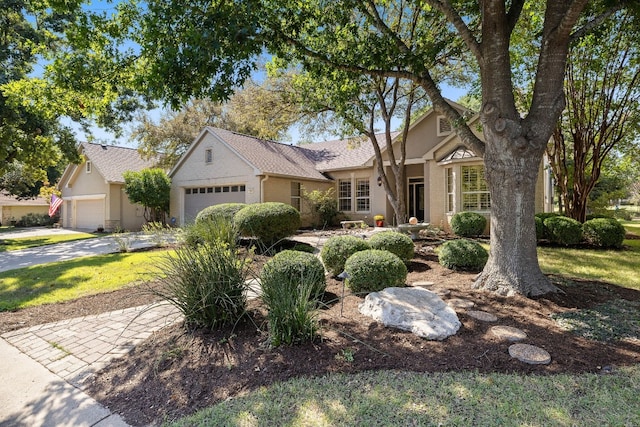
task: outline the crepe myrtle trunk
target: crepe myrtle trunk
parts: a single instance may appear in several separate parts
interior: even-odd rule
[[[557,291],[540,269],[537,257],[535,227],[535,191],[539,168],[542,157],[542,149],[536,149],[527,139],[517,120],[512,121],[492,118],[490,112],[484,111],[483,116],[485,138],[487,141],[485,155],[485,175],[491,195],[490,254],[484,269],[474,282],[474,287],[485,289],[504,295],[522,294],[528,296],[535,296]]]

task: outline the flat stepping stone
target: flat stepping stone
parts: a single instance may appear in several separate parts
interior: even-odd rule
[[[449,305],[455,309],[465,309],[472,308],[475,304],[475,303],[469,300],[457,298],[453,298],[446,301]]]
[[[517,344],[512,344],[508,349],[510,356],[528,364],[549,364],[551,361],[551,356],[546,350],[532,345],[519,343]]]
[[[526,333],[518,328],[507,326],[493,326],[490,330],[493,334],[499,338],[512,342],[520,341],[526,339],[527,337]]]
[[[429,281],[417,281],[411,284],[415,287],[420,287],[427,288],[431,287],[436,283]]]
[[[475,319],[486,322],[494,322],[498,320],[497,316],[491,313],[475,310],[471,310],[466,312],[466,314]]]

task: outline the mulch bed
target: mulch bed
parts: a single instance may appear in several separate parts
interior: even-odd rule
[[[321,338],[312,343],[274,348],[268,345],[266,313],[257,300],[250,303],[248,318],[235,327],[214,331],[188,331],[181,325],[174,325],[155,334],[125,357],[116,361],[97,374],[87,386],[86,392],[134,425],[148,425],[186,415],[225,399],[280,381],[299,376],[316,376],[329,373],[389,369],[420,372],[473,371],[547,375],[560,373],[609,372],[619,366],[640,363],[640,340],[602,343],[575,336],[561,329],[550,316],[555,313],[591,307],[615,299],[640,300],[640,292],[605,283],[577,280],[553,280],[564,292],[531,299],[517,296],[503,297],[470,288],[475,274],[451,271],[439,265],[430,245],[418,243],[416,258],[410,263],[407,283],[434,281],[433,289],[451,291],[445,298],[463,298],[475,303],[473,309],[495,314],[499,321],[492,323],[476,320],[462,311],[458,313],[462,326],[456,335],[441,341],[428,341],[403,331],[387,328],[360,314],[358,308],[364,297],[352,295],[337,280],[329,279],[326,299],[327,307],[320,311]],[[82,298],[72,302],[0,314],[0,331],[136,305],[150,303],[149,296],[134,289]],[[512,358],[508,354],[509,343],[501,340],[489,331],[493,325],[512,326],[525,331],[528,337],[522,342],[543,348],[551,354],[552,360],[549,365],[529,365]]]

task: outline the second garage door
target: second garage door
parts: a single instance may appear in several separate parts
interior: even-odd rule
[[[95,230],[99,227],[104,227],[105,219],[104,199],[80,200],[76,201],[76,220],[75,227],[77,228]]]
[[[227,186],[203,187],[185,189],[185,222],[189,223],[193,221],[198,213],[203,209],[209,206],[224,203],[245,203],[245,185],[231,185]]]

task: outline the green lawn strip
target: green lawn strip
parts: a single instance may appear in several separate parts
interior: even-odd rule
[[[150,274],[156,272],[154,266],[169,250],[160,251],[151,251],[113,254],[87,257],[12,270],[0,273],[0,311],[12,310],[26,307],[72,300],[83,296],[116,290],[138,281],[150,279]]]
[[[538,256],[541,269],[545,274],[556,274],[571,277],[602,281],[633,289],[640,290],[640,275],[638,271],[640,267],[640,240],[624,240],[624,250],[579,249],[552,247],[538,247]]]
[[[428,374],[392,371],[367,372],[355,374],[338,374],[315,378],[298,378],[269,386],[243,396],[228,400],[198,412],[194,415],[165,425],[174,427],[181,426],[352,426],[437,426],[506,425],[513,426],[640,425],[640,394],[636,392],[640,387],[640,366],[620,368],[613,374],[604,376],[592,374],[543,376],[460,372]]]
[[[18,238],[0,239],[0,252],[18,250],[41,246],[65,242],[88,239],[97,237],[102,235],[88,233],[75,233],[71,234],[61,234],[46,236],[39,236]]]
[[[636,220],[634,221],[621,221],[627,232],[640,236],[640,221]]]

